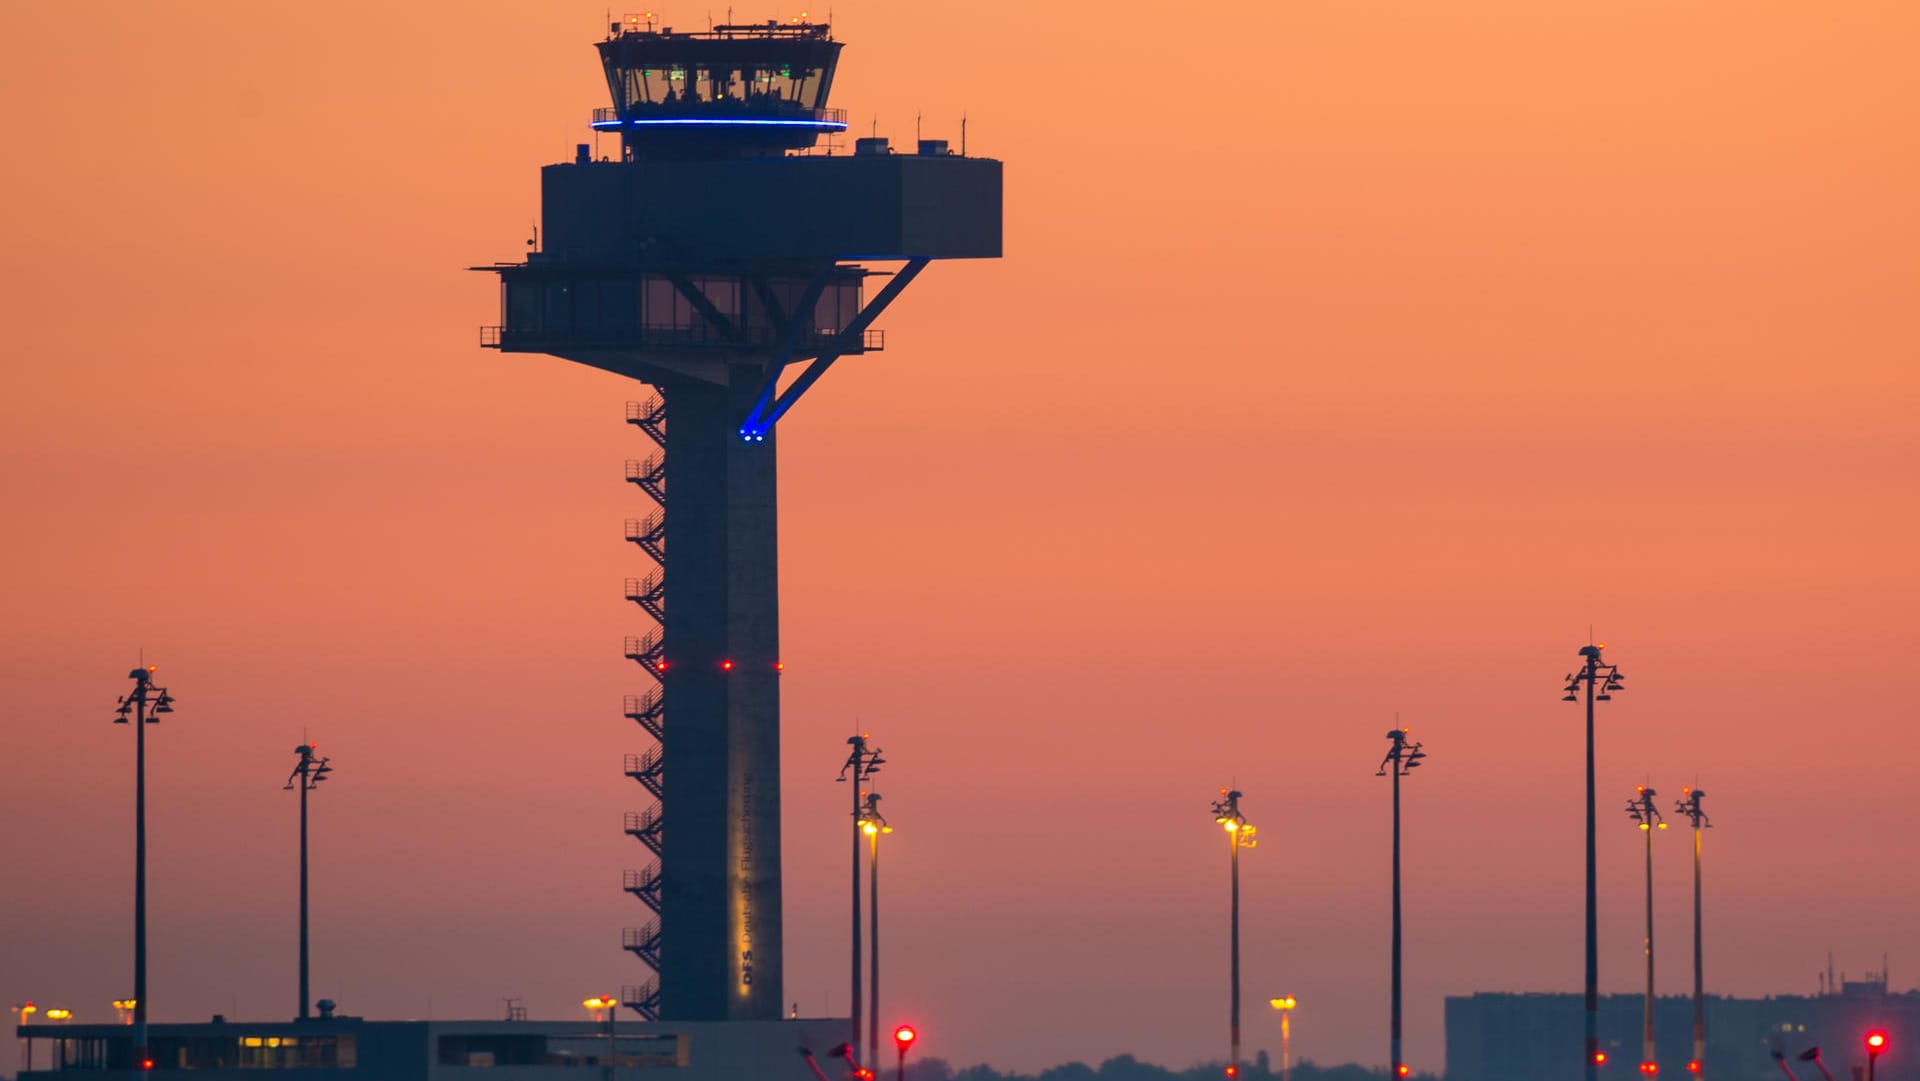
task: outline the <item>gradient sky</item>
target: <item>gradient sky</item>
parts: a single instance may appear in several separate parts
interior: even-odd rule
[[[1783,0],[1294,0],[1213,4],[1199,20],[1166,5],[835,1],[845,51],[834,102],[902,143],[923,128],[1006,162],[1006,259],[934,266],[886,315],[887,352],[840,365],[782,425],[787,994],[809,1015],[846,1009],[844,790],[832,781],[855,724],[887,750],[886,1017],[922,1024],[921,1054],[1023,1068],[1126,1052],[1177,1065],[1225,1055],[1226,853],[1207,801],[1232,780],[1263,841],[1244,864],[1246,994],[1296,994],[1299,1056],[1386,1063],[1387,788],[1372,775],[1396,712],[1432,755],[1408,786],[1408,1055],[1419,1070],[1442,1064],[1442,996],[1491,989],[1575,990],[1581,977],[1580,724],[1558,689],[1591,625],[1629,678],[1601,722],[1603,985],[1626,992],[1640,979],[1639,835],[1617,810],[1637,783],[1710,792],[1708,987],[1726,993],[1812,992],[1828,948],[1855,979],[1890,951],[1896,988],[1916,984],[1914,718],[1920,290],[1919,6],[1900,0],[1814,5]],[[618,873],[643,861],[619,817],[645,800],[619,763],[646,740],[617,707],[645,682],[617,647],[647,624],[618,586],[646,566],[619,531],[644,498],[620,480],[644,438],[621,419],[640,386],[557,360],[479,350],[475,327],[498,321],[496,282],[464,267],[523,254],[542,164],[567,158],[605,92],[594,57],[604,3],[78,4],[0,4],[0,197],[8,212],[0,487],[7,525],[0,579],[0,994],[103,1019],[130,988],[131,733],[108,722],[141,649],[181,700],[150,746],[152,982],[156,1020],[290,1017],[294,1010],[295,797],[279,788],[303,735],[334,757],[336,782],[315,797],[314,990],[365,1016],[496,1017],[510,994],[550,1018],[643,975],[617,936],[641,916]],[[1662,984],[1688,981],[1686,841],[1670,831],[1658,852]],[[1248,1048],[1277,1047],[1277,1025],[1250,1007]],[[667,3],[668,22],[698,28],[708,9]]]

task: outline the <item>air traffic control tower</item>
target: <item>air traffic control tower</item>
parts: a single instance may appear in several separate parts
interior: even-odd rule
[[[920,141],[915,153],[894,153],[883,139],[858,139],[850,155],[819,144],[848,128],[842,111],[827,107],[841,48],[826,25],[766,23],[681,34],[629,16],[597,45],[614,104],[594,113],[593,128],[620,137],[619,160],[596,160],[584,144],[573,162],[543,168],[543,244],[522,263],[486,266],[502,280],[502,324],[482,329],[482,345],[506,352],[549,354],[650,384],[657,396],[628,406],[628,418],[654,445],[626,474],[659,508],[628,521],[626,534],[660,569],[627,582],[625,595],[660,625],[625,644],[652,689],[626,698],[625,713],[658,742],[625,766],[651,797],[650,809],[626,814],[626,828],[652,862],[626,873],[625,887],[644,908],[622,942],[658,975],[623,989],[624,1004],[651,1020],[775,1019],[783,1015],[776,476],[777,424],[835,362],[880,351],[885,342],[873,322],[933,260],[1001,255],[1001,162],[952,153],[944,141]]]

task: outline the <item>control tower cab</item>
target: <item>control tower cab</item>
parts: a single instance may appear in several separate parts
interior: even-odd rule
[[[845,111],[826,108],[841,44],[831,39],[829,26],[804,23],[719,26],[706,33],[676,33],[670,28],[657,29],[637,15],[612,25],[609,38],[598,45],[614,105],[594,111],[593,129],[621,134],[625,160],[667,157],[729,157],[767,155],[813,147],[821,135],[846,131]]]

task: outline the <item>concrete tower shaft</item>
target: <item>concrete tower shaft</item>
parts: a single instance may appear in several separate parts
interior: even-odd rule
[[[600,50],[616,104],[595,117],[595,128],[621,132],[620,161],[594,161],[584,145],[574,161],[542,169],[543,246],[524,261],[475,268],[500,275],[502,322],[481,331],[484,347],[553,355],[654,385],[663,405],[637,407],[630,418],[661,444],[663,459],[630,466],[629,477],[661,503],[661,517],[633,520],[627,535],[662,565],[659,577],[630,581],[626,593],[662,623],[659,637],[631,638],[627,653],[658,681],[658,697],[631,695],[625,712],[660,741],[659,751],[628,757],[628,773],[659,798],[659,808],[628,814],[628,831],[660,857],[656,865],[627,873],[626,888],[659,915],[623,940],[659,977],[622,997],[642,1015],[689,1021],[779,1018],[784,1000],[782,967],[776,455],[775,424],[839,358],[880,351],[885,342],[872,322],[933,259],[999,257],[1001,244],[1001,165],[924,142],[917,154],[890,154],[883,140],[863,140],[856,155],[796,154],[846,124],[824,104],[840,46],[823,26],[722,27],[697,35],[619,24]],[[902,264],[893,272],[868,270],[866,262]]]
[[[756,384],[744,377],[721,387],[684,382],[663,390],[668,411],[666,460],[670,508],[666,518],[669,565],[663,689],[669,715],[663,742],[669,792],[663,866],[661,1015],[674,1019],[779,1018],[783,1007],[776,468],[773,442],[744,442],[736,433]]]

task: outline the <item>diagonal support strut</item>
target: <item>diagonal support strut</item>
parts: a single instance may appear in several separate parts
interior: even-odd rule
[[[852,350],[870,326],[929,263],[928,259],[911,259],[813,361],[784,393],[773,396],[773,385],[786,361],[771,369],[761,395],[739,431],[743,439],[752,442],[763,441],[766,434],[778,421],[839,357]],[[810,306],[800,310],[810,311]]]

